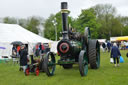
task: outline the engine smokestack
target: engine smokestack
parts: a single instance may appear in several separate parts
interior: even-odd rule
[[[68,36],[68,12],[69,12],[67,8],[68,8],[67,3],[68,2],[61,2],[61,6],[62,20],[62,26],[63,30],[62,35],[63,35],[63,39],[69,39]]]

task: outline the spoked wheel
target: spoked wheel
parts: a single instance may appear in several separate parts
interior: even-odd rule
[[[48,76],[53,76],[54,75],[55,67],[55,57],[53,53],[52,52],[48,52],[44,59],[44,70]]]
[[[78,61],[79,65],[79,69],[81,76],[86,76],[88,72],[88,60],[86,54],[84,50],[83,49],[80,53],[79,58],[79,63]]]
[[[100,66],[100,46],[98,41],[96,40],[89,40],[88,53],[90,66],[92,69],[98,69]]]
[[[28,76],[29,74],[29,69],[28,67],[25,71],[25,75]]]
[[[36,67],[35,70],[36,77],[37,76],[39,75],[39,67]]]
[[[65,64],[63,65],[62,65],[64,69],[69,69],[73,67],[73,65],[71,64]]]

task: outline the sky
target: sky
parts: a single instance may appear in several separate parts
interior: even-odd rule
[[[59,3],[64,2],[68,2],[68,9],[71,11],[70,16],[74,17],[75,18],[81,13],[81,9],[86,9],[96,5],[97,4],[112,4],[115,8],[116,6],[117,11],[117,15],[118,14],[122,16],[128,16],[128,0],[0,0],[0,17],[5,17],[7,16],[19,18],[26,18],[32,16],[38,16],[42,17],[47,18],[51,15],[49,14],[55,14],[60,11],[60,6],[61,4]]]

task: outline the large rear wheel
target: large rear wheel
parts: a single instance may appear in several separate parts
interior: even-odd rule
[[[100,66],[100,46],[98,41],[96,40],[89,40],[88,47],[88,54],[90,66],[92,69],[98,69]]]
[[[54,75],[55,67],[55,57],[53,53],[52,52],[48,52],[44,59],[44,70],[48,76],[53,76]]]

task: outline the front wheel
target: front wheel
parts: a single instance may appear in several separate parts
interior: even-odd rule
[[[86,52],[82,50],[80,53],[79,58],[79,63],[78,61],[79,65],[79,69],[81,76],[86,76],[88,72],[88,60],[86,54]]]
[[[25,71],[25,75],[28,76],[29,74],[29,69],[28,67]]]
[[[44,60],[44,70],[48,76],[53,76],[54,75],[55,67],[55,57],[53,53],[52,52],[48,52],[45,57]]]

